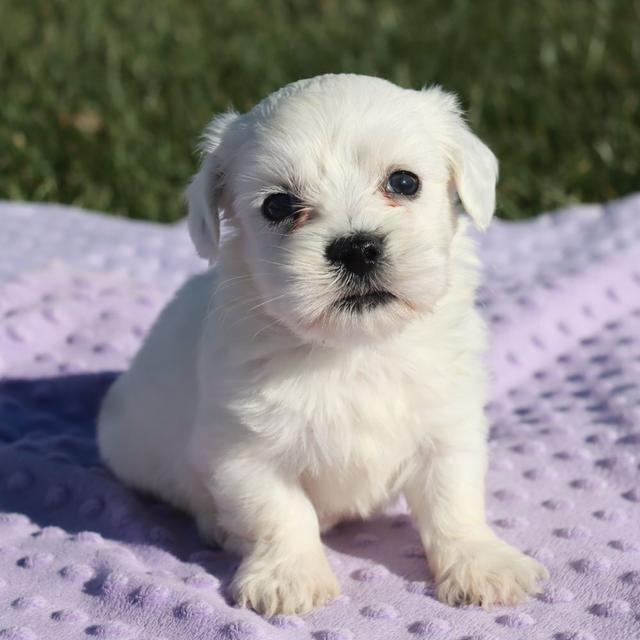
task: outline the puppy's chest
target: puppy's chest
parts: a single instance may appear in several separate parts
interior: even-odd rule
[[[300,454],[298,461],[303,484],[318,513],[323,526],[345,517],[357,516],[366,517],[398,491],[405,473],[421,447],[424,430],[406,389],[397,380],[385,388],[362,379],[356,384],[333,387],[331,391],[309,396],[305,399],[301,390],[295,413],[301,417],[301,428],[297,435]]]
[[[317,440],[300,473],[301,481],[319,516],[323,527],[328,526],[341,519],[354,516],[366,517],[383,505],[400,490],[408,473],[418,457],[419,444],[416,438],[413,442],[406,432],[395,438],[386,432],[375,431],[369,432],[352,429],[350,433],[336,433],[329,435],[325,445]]]
[[[388,362],[374,361],[353,363],[344,368],[330,367],[305,368],[304,363],[297,363],[281,378],[259,386],[255,391],[252,414],[253,430],[261,434],[284,455],[294,457],[300,469],[319,475],[327,474],[368,473],[373,468],[378,476],[393,470],[415,451],[424,435],[424,394],[420,393],[419,382]]]

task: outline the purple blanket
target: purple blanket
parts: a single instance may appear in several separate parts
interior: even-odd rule
[[[640,195],[605,205],[579,207],[518,224],[496,223],[480,241],[487,277],[479,301],[492,327],[491,468],[488,478],[488,516],[502,536],[543,561],[552,573],[543,593],[519,607],[485,611],[476,607],[450,608],[435,600],[419,539],[402,503],[371,522],[346,524],[324,537],[326,546],[344,595],[310,616],[264,618],[230,604],[225,590],[239,559],[203,545],[189,519],[172,508],[123,487],[100,465],[93,436],[97,404],[118,371],[124,369],[160,307],[188,274],[204,267],[191,250],[183,224],[169,227],[119,220],[63,207],[0,203],[0,640],[99,638],[142,640],[199,639],[256,640],[308,638],[314,640],[481,639],[620,640],[640,637]]]

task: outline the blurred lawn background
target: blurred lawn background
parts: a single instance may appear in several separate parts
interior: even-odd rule
[[[387,0],[0,0],[0,198],[58,201],[137,218],[171,221],[185,214],[180,193],[198,163],[194,148],[200,132],[213,112],[233,106],[245,111],[264,95],[292,80],[327,72],[354,72],[381,76],[415,89],[436,82],[459,93],[473,126],[500,158],[499,214],[515,219],[577,201],[602,201],[640,189],[640,0],[419,0],[403,3]]]

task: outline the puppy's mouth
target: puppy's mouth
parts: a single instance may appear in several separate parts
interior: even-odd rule
[[[333,304],[333,308],[343,311],[358,313],[376,308],[377,307],[388,304],[397,298],[389,291],[380,290],[367,292],[360,294],[352,294],[342,297]]]

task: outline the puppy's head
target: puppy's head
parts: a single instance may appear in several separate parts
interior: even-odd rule
[[[486,228],[494,212],[497,163],[493,153],[466,127],[455,98],[436,87],[422,91],[406,90],[380,79],[353,75],[330,75],[297,82],[271,95],[245,115],[231,113],[215,118],[205,133],[204,161],[188,190],[190,234],[201,256],[216,258],[220,216],[224,216],[240,235],[244,260],[261,298],[261,309],[308,341],[338,343],[346,339],[373,338],[388,334],[419,314],[430,312],[446,291],[450,269],[450,247],[457,223],[452,201],[456,192],[476,226]]]

